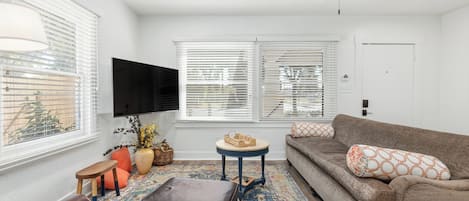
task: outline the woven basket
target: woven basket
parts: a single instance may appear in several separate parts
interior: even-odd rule
[[[154,156],[153,165],[160,166],[171,164],[173,162],[173,158],[174,152],[172,148],[168,147],[157,147],[155,148],[154,149]]]

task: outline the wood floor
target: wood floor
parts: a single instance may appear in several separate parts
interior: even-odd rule
[[[304,195],[307,197],[308,201],[321,201],[323,200],[319,197],[317,195],[311,188],[307,183],[295,169],[295,168],[291,166],[290,165],[288,170]],[[174,163],[183,164],[199,164],[201,165],[212,164],[217,161],[174,161]],[[286,161],[266,161],[266,163],[285,163],[285,165],[288,165]],[[226,160],[227,165],[237,165],[237,162],[232,160],[228,160],[227,162]],[[252,162],[250,161],[244,161],[247,162]]]

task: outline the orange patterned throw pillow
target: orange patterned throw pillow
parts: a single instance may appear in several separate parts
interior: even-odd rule
[[[291,133],[292,137],[306,137],[310,136],[321,137],[327,137],[332,138],[334,135],[334,131],[333,127],[329,124],[325,124],[308,122],[294,122],[292,125],[291,129]]]
[[[358,177],[371,177],[383,180],[391,180],[398,176],[407,175],[412,175],[424,177],[431,179],[442,180],[446,180],[450,179],[450,172],[446,165],[444,164],[438,159],[432,156],[416,153],[393,149],[389,149],[366,145],[352,145],[346,156],[346,163],[349,169]]]

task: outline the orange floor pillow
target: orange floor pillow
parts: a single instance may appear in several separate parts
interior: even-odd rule
[[[118,162],[117,166],[123,170],[124,170],[130,173],[132,168],[130,156],[127,146],[122,148],[112,153],[111,158],[113,160],[119,161]]]
[[[121,168],[116,168],[117,172],[117,173],[119,188],[123,188],[127,186],[128,182],[128,179],[130,175],[131,174]],[[112,170],[110,170],[104,174],[104,185],[105,189],[111,190],[115,190],[114,181]],[[101,178],[99,177],[98,176],[97,181],[97,182],[100,187],[101,183]]]

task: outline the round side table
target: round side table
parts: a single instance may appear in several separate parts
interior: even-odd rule
[[[265,183],[264,166],[265,168],[265,156],[269,150],[269,143],[263,140],[256,139],[256,146],[246,147],[237,147],[230,144],[224,142],[224,140],[220,140],[216,142],[216,148],[218,153],[222,155],[222,175],[221,179],[226,180],[225,168],[225,164],[226,156],[233,157],[238,157],[238,167],[239,189],[238,196],[241,201],[243,199],[244,193],[254,187],[255,185],[260,184],[264,185]],[[262,171],[261,178],[256,179],[252,182],[246,186],[243,186],[242,167],[243,169],[243,157],[256,157],[261,155],[261,167]]]

